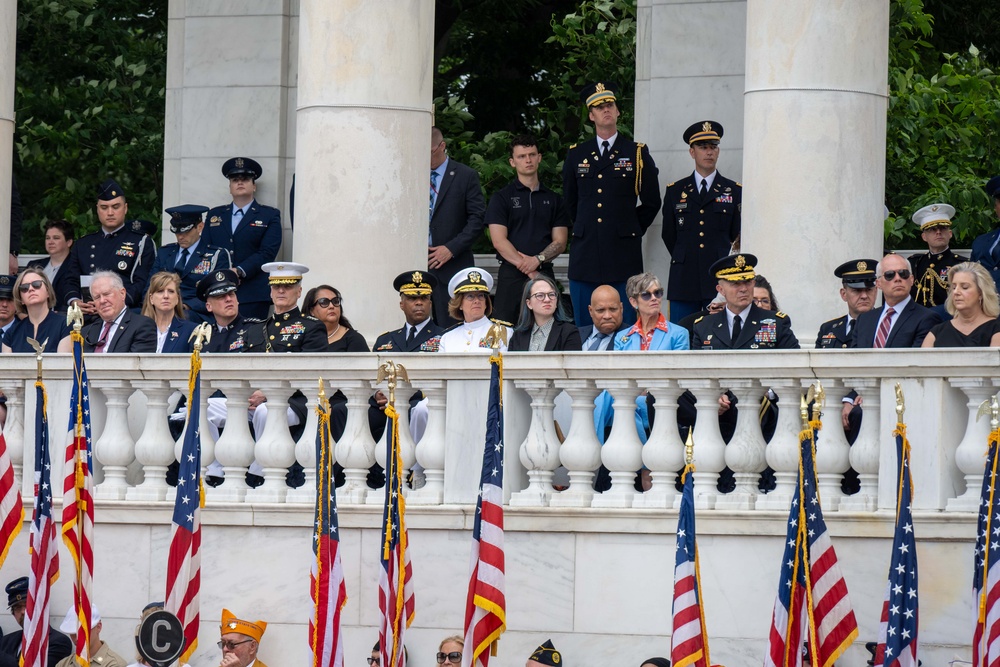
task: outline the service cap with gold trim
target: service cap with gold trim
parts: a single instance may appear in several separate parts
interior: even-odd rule
[[[110,201],[119,197],[123,197],[125,193],[123,189],[118,182],[110,177],[102,182],[97,187],[98,200],[105,201]]]
[[[18,276],[16,275],[0,275],[0,298],[13,299],[13,288]]]
[[[937,227],[952,227],[952,219],[957,211],[952,205],[941,203],[937,203],[923,207],[915,212],[910,219],[923,231]]]
[[[309,268],[303,264],[292,262],[272,262],[263,264],[261,268],[264,272],[269,273],[269,285],[289,285],[301,282],[303,275],[309,271]]]
[[[710,267],[710,274],[717,279],[733,282],[740,282],[755,279],[755,267],[758,261],[755,255],[744,253],[727,256],[718,260]]]
[[[609,102],[616,102],[617,98],[616,94],[618,89],[617,84],[609,82],[597,82],[586,87],[580,91],[580,97],[585,106],[588,108]]]
[[[865,289],[875,287],[877,260],[871,259],[855,259],[846,262],[837,267],[834,272],[835,276],[842,280],[843,286],[858,289]]]
[[[458,294],[469,292],[484,292],[489,293],[493,286],[493,276],[487,271],[477,267],[471,267],[458,272],[450,279],[448,288],[450,297],[454,297]]]
[[[394,289],[402,295],[413,296],[429,296],[438,284],[437,278],[431,274],[423,271],[416,270],[402,273],[397,276],[393,283]]]
[[[696,143],[705,142],[713,142],[718,144],[724,134],[724,128],[720,123],[709,120],[705,120],[695,123],[685,130],[683,137],[684,142],[690,146]]]
[[[550,667],[562,667],[562,663],[561,654],[554,647],[551,640],[547,640],[539,646],[529,658],[530,661],[534,661]]]
[[[267,627],[267,623],[260,620],[253,622],[239,619],[230,611],[224,608],[222,611],[222,617],[220,627],[220,635],[224,635],[230,633],[235,633],[242,634],[251,638],[259,643]]]
[[[255,181],[259,179],[263,173],[261,165],[253,159],[242,157],[234,157],[224,162],[222,169],[222,173],[225,177],[230,179],[236,176],[244,175],[248,175]]]

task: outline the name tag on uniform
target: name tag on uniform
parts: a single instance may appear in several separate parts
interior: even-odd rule
[[[675,210],[682,211],[680,210],[685,210],[687,207],[687,202],[683,202],[675,204]]]
[[[589,173],[590,167],[589,163],[582,163],[577,165],[577,175],[585,175]]]

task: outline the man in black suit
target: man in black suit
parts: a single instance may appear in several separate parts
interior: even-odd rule
[[[29,583],[28,577],[24,576],[10,582],[5,589],[8,595],[8,603],[11,614],[21,629],[3,636],[0,640],[0,667],[18,667],[23,641],[23,630]],[[70,655],[73,651],[73,647],[68,637],[55,629],[49,626],[47,666],[53,667],[62,659]]]
[[[717,283],[709,269],[712,264],[728,254],[741,229],[742,185],[722,176],[716,169],[724,128],[715,121],[705,120],[691,125],[684,133],[683,138],[695,163],[694,174],[667,185],[663,211],[662,238],[671,256],[671,263],[667,289],[671,322],[678,323],[685,317],[706,307],[715,296]]]
[[[458,271],[475,265],[472,249],[472,245],[482,232],[484,224],[485,202],[480,184],[478,172],[469,167],[450,159],[447,154],[447,145],[440,130],[433,126],[431,130],[430,197],[428,246],[428,268],[440,284],[446,285]],[[448,295],[446,290],[438,290],[432,294],[434,318],[438,325],[446,327],[456,323],[448,314]]]
[[[132,312],[126,305],[126,290],[121,278],[117,273],[109,271],[99,271],[92,276],[91,292],[99,319],[82,328],[85,352],[104,353],[139,353],[144,352],[155,353],[157,344],[157,329],[152,319]]]
[[[614,336],[622,327],[622,301],[617,290],[609,285],[601,285],[595,289],[591,295],[588,311],[593,324],[586,325],[579,328],[583,351],[614,351]]]
[[[825,322],[820,326],[815,345],[815,349],[829,349],[848,348],[856,321],[860,314],[868,312],[874,307],[876,292],[876,273],[877,259],[855,259],[841,264],[834,272],[836,277],[842,280],[840,292],[841,299],[847,304],[848,314]]]
[[[876,268],[877,274],[876,284],[883,294],[884,306],[859,315],[852,335],[851,348],[897,348],[920,347],[929,330],[943,320],[937,313],[916,303],[910,296],[914,279],[909,261],[900,255],[890,254],[885,256]]]
[[[416,271],[409,271],[398,275],[393,283],[393,288],[400,294],[400,308],[404,315],[405,325],[399,329],[382,333],[376,340],[373,348],[374,352],[437,352],[440,345],[440,336],[444,330],[433,322],[431,315],[431,302],[433,291],[439,283],[433,274]]]
[[[572,227],[572,236],[569,263],[570,292],[576,324],[581,327],[592,323],[588,308],[592,292],[601,285],[608,284],[617,290],[623,303],[623,320],[631,324],[636,318],[635,311],[628,302],[624,286],[628,278],[643,272],[642,237],[659,212],[662,201],[658,184],[658,171],[647,147],[618,134],[617,122],[620,114],[616,102],[616,86],[610,83],[595,83],[581,91],[581,98],[594,125],[596,137],[570,147],[563,165],[563,194]]]

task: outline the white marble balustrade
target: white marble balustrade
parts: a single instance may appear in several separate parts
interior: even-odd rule
[[[994,350],[802,351],[741,353],[506,354],[504,368],[506,497],[513,506],[546,508],[674,508],[677,499],[673,481],[684,460],[684,445],[675,426],[677,397],[687,389],[697,397],[698,423],[694,430],[697,507],[730,511],[782,511],[788,507],[797,468],[800,393],[819,378],[828,390],[823,429],[819,437],[817,464],[826,511],[869,512],[893,507],[894,459],[891,434],[895,423],[894,382],[901,382],[907,401],[906,419],[913,448],[914,479],[920,479],[914,508],[963,512],[974,511],[989,423],[976,418],[980,403],[995,392],[1000,353]],[[368,430],[368,402],[380,354],[204,356],[202,397],[218,389],[227,394],[230,411],[245,416],[247,395],[258,387],[270,397],[267,423],[254,443],[246,419],[230,419],[214,444],[202,419],[205,455],[216,457],[228,475],[225,484],[208,492],[208,503],[309,504],[315,488],[312,415],[298,444],[289,434],[284,404],[297,388],[314,404],[319,375],[326,381],[328,396],[338,389],[347,395],[347,426],[334,451],[348,481],[337,492],[341,504],[379,503],[381,496],[366,485],[367,469],[385,455]],[[188,357],[159,355],[137,358],[112,356],[88,357],[98,481],[94,494],[102,501],[169,501],[172,495],[163,475],[180,450],[165,424],[171,393],[186,387]],[[411,389],[423,389],[428,397],[428,425],[419,443],[411,443],[404,422],[404,465],[421,464],[426,484],[409,492],[412,505],[469,503],[479,475],[489,365],[481,355],[396,355],[393,359],[406,365],[411,383],[398,395],[408,397]],[[0,373],[0,388],[8,395],[7,447],[26,492],[30,494],[34,427],[33,358],[8,356]],[[44,360],[54,451],[60,451],[66,422],[71,358],[57,354]],[[864,415],[858,440],[850,447],[840,426],[841,399],[850,387],[862,394]],[[603,389],[615,398],[615,423],[602,448],[593,423],[593,399]],[[730,389],[740,404],[733,440],[725,444],[717,419],[719,392]],[[770,388],[778,397],[777,429],[766,445],[757,418],[760,397]],[[645,445],[635,429],[635,401],[647,392],[657,399],[656,418]],[[306,486],[294,491],[285,486],[284,471],[296,460],[306,468]],[[254,459],[263,469],[264,485],[249,491],[241,475]],[[839,483],[849,465],[860,475],[860,492],[844,496]],[[774,468],[777,487],[767,495],[757,490],[757,479],[766,464]],[[610,472],[611,488],[602,494],[593,492],[594,472],[602,461]],[[715,483],[726,465],[734,472],[735,491],[720,494]],[[636,470],[649,468],[650,489],[638,493],[633,486]],[[559,410],[557,397],[564,392],[566,410]],[[52,461],[57,475],[62,462]]]

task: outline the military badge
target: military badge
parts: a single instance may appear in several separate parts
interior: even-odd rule
[[[120,261],[117,266],[119,270],[123,271],[127,269],[127,262],[123,261]]]
[[[210,226],[219,226],[221,223],[221,218],[218,216],[212,216],[209,221]]]
[[[476,284],[480,283],[482,279],[481,273],[477,271],[472,271],[468,274],[468,278],[471,283]]]
[[[415,271],[412,275],[411,280],[415,283],[423,283],[423,278],[421,271]]]
[[[192,270],[192,273],[199,274],[207,274],[211,269],[211,259],[205,258],[200,261]]]
[[[377,352],[382,351],[386,351],[394,349],[391,341],[390,341],[378,347],[375,351]]]
[[[235,160],[235,164],[236,168],[241,169],[245,168],[244,167],[244,162],[243,158],[236,158]]]
[[[288,335],[302,335],[305,331],[305,327],[302,323],[296,322],[297,323],[290,324],[284,327],[279,331],[279,335],[287,336]]]
[[[434,336],[421,344],[419,351],[424,352],[439,352],[441,340],[440,336]]]

